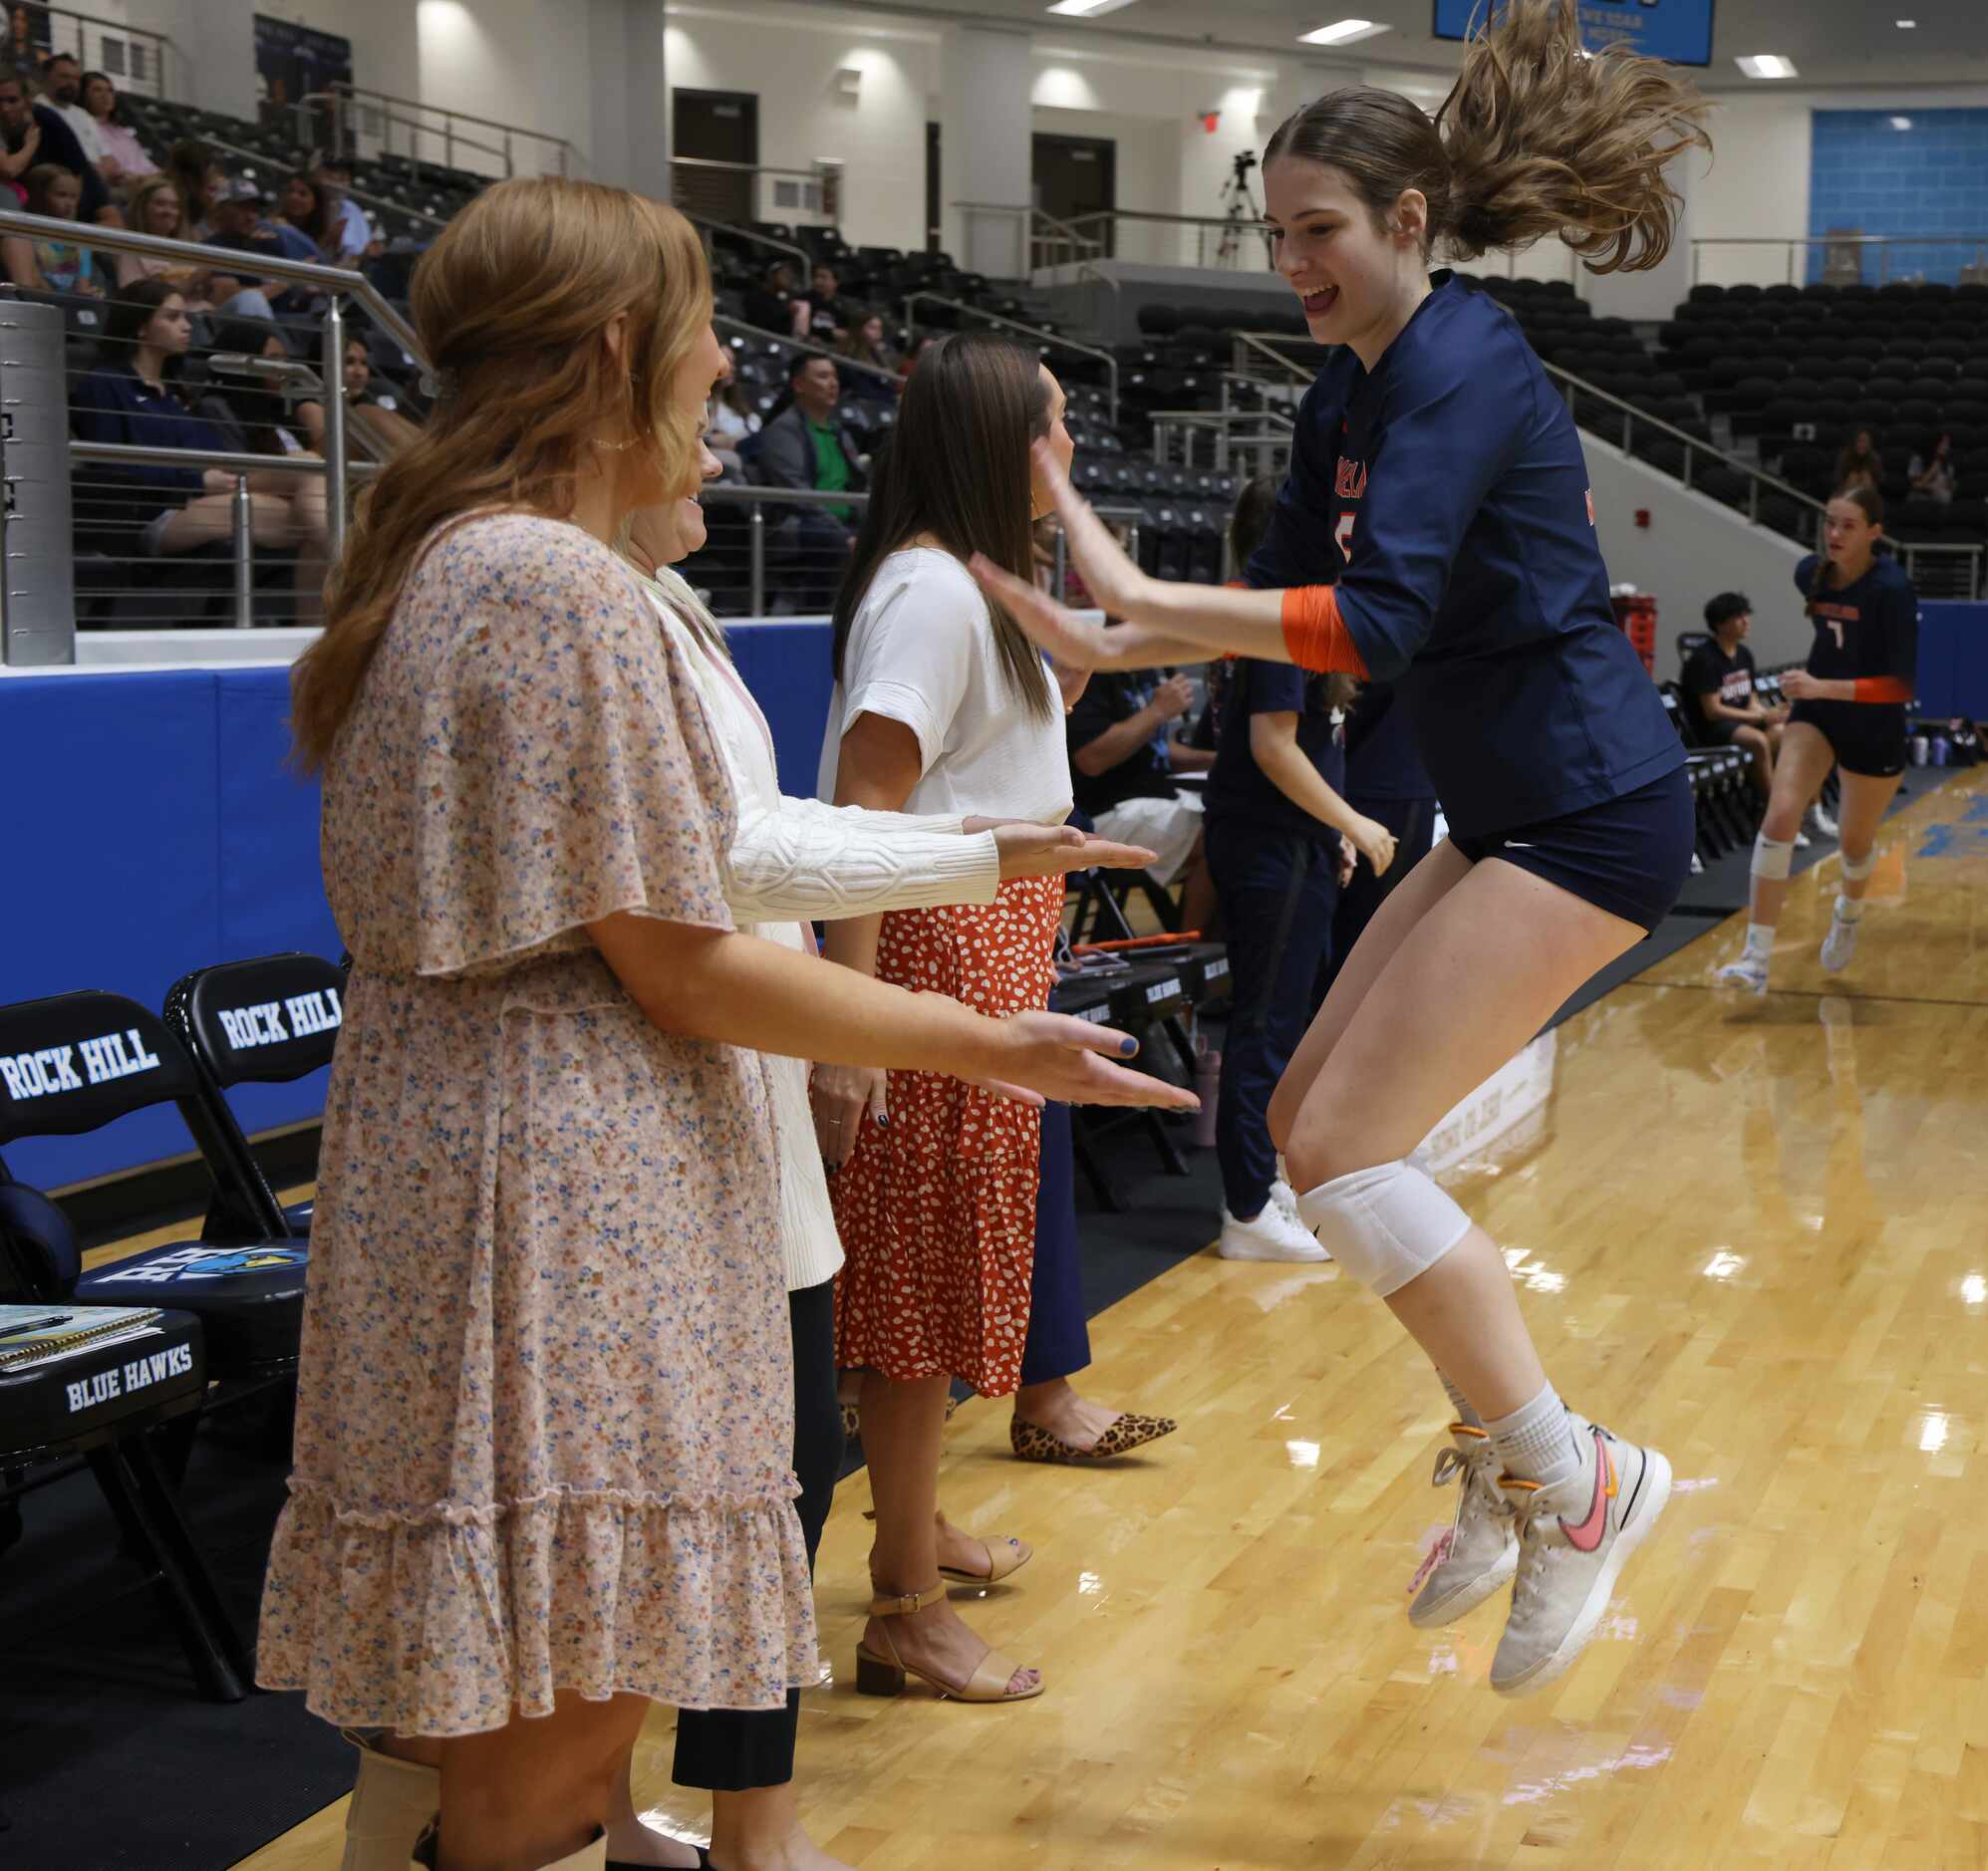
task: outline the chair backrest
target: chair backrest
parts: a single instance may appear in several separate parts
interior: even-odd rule
[[[345,971],[322,956],[296,951],[209,966],[182,977],[167,993],[164,1024],[183,1045],[196,1071],[199,1123],[194,1129],[215,1184],[202,1232],[203,1240],[223,1243],[282,1238],[292,1231],[280,1203],[226,1099],[226,1090],[244,1083],[287,1083],[330,1064],[344,1017]]]
[[[88,1133],[132,1113],[168,1102],[178,1103],[183,1117],[199,1091],[199,1079],[184,1049],[155,1014],[123,995],[90,990],[0,1006],[0,1146],[26,1137]]]
[[[82,1269],[81,1249],[74,1228],[62,1210],[37,1189],[12,1181],[0,1164],[0,1301],[47,1301],[68,1298]]]
[[[314,953],[284,952],[253,959],[212,965],[185,975],[168,991],[163,1019],[215,1085],[224,1091],[240,1084],[290,1082],[330,1063],[343,1019],[344,975],[336,964]]]

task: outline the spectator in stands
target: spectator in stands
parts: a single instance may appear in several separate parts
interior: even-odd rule
[[[104,290],[94,255],[74,241],[9,235],[0,241],[0,260],[10,281],[18,287],[34,291],[102,297]],[[27,171],[27,212],[63,222],[75,222],[81,197],[81,182],[70,169],[53,163],[41,163]]]
[[[213,218],[228,181],[225,168],[201,140],[185,137],[173,143],[168,151],[166,171],[177,183],[185,213],[186,239],[204,242],[212,228]]]
[[[374,245],[376,236],[368,215],[350,193],[354,178],[351,163],[342,157],[328,156],[319,161],[310,178],[320,189],[328,192],[335,204],[338,222],[337,238],[326,250],[337,254],[334,264],[354,266],[369,254]]]
[[[365,336],[349,332],[345,340],[343,385],[350,427],[360,432],[375,459],[389,459],[419,436],[422,426],[401,405],[392,386],[383,377],[377,380]],[[310,451],[325,454],[325,400],[321,394],[307,393],[293,398],[294,414]],[[325,338],[321,330],[314,341],[312,361],[324,379]]]
[[[839,279],[833,267],[825,263],[816,263],[811,272],[808,327],[798,335],[811,336],[817,344],[840,346],[858,322],[860,310],[841,297]]]
[[[83,78],[82,105],[96,128],[102,153],[99,159],[100,172],[114,189],[125,190],[133,184],[158,172],[158,166],[125,119],[113,80],[101,72],[88,72]]]
[[[309,174],[295,173],[285,178],[278,196],[280,224],[303,236],[310,244],[310,253],[296,256],[328,264],[335,263],[342,231],[334,200]]]
[[[1102,837],[1153,849],[1158,856],[1148,871],[1166,888],[1183,883],[1182,928],[1209,930],[1217,904],[1204,853],[1201,798],[1175,785],[1175,735],[1170,731],[1194,706],[1195,684],[1185,672],[1160,680],[1153,672],[1094,672],[1065,723],[1075,804]]]
[[[35,159],[60,165],[78,176],[82,185],[78,218],[95,224],[101,221],[112,204],[103,177],[85,153],[66,118],[47,105],[34,101],[31,84],[20,72],[0,66],[0,139],[11,154],[23,151],[32,131],[36,136]]]
[[[1944,505],[1951,504],[1959,482],[1952,462],[1952,436],[1943,430],[1936,433],[1908,462],[1908,476],[1914,497]]]
[[[140,181],[130,201],[130,225],[137,231],[167,239],[190,239],[184,225],[184,203],[176,179],[162,172]],[[186,297],[189,312],[210,310],[211,273],[205,268],[181,262],[126,253],[116,256],[117,282],[120,291],[141,279],[161,278],[177,286]]]
[[[856,308],[850,329],[836,349],[853,363],[869,366],[873,370],[901,374],[901,362],[898,352],[887,342],[884,315],[872,308]],[[894,399],[895,387],[867,371],[850,372],[851,394],[886,401]]]
[[[806,300],[796,295],[794,273],[787,261],[779,260],[767,266],[761,284],[746,291],[743,297],[743,311],[747,322],[762,329],[788,337],[804,337],[808,333],[810,309]]]
[[[191,322],[183,296],[165,280],[139,280],[111,302],[105,345],[113,361],[91,370],[76,387],[75,427],[87,441],[220,451],[225,443],[212,424],[193,415],[168,380],[191,345]],[[99,526],[126,551],[150,556],[174,556],[232,540],[235,476],[224,470],[147,466],[96,467],[78,470],[80,506],[96,510]],[[326,495],[322,478],[275,473],[251,476],[253,539],[258,547],[296,551],[297,616],[302,623],[319,622],[327,558]]]
[[[216,227],[205,244],[246,255],[316,262],[319,258],[315,244],[300,230],[266,217],[267,196],[260,181],[245,175],[227,184],[215,212]],[[233,293],[217,268],[213,290],[222,310],[266,316],[294,316],[309,312],[319,297],[313,288],[249,274],[235,277]]]
[[[828,492],[863,491],[867,479],[856,443],[838,417],[840,382],[834,361],[802,352],[791,361],[789,381],[790,404],[762,428],[751,454],[760,480],[767,485]],[[804,611],[816,608],[839,581],[855,536],[852,507],[838,502],[802,507],[777,523],[782,551],[799,562],[792,596]]]
[[[42,56],[48,31],[47,8],[39,5],[15,4],[8,9],[8,34],[3,56],[7,63],[23,70],[34,70]]]
[[[275,456],[289,456],[307,452],[292,411],[285,385],[260,378],[213,370],[193,406],[195,414],[212,423],[230,449]],[[272,322],[251,316],[218,320],[213,327],[212,354],[237,354],[264,360],[289,360],[290,351],[282,330]]]
[[[115,179],[103,166],[104,151],[96,120],[85,107],[82,96],[82,71],[77,59],[66,53],[55,53],[45,57],[40,66],[41,87],[45,103],[64,119],[74,134],[85,158],[110,180]]]
[[[748,391],[735,375],[729,373],[713,393],[707,418],[706,442],[727,472],[742,477],[744,470],[740,449],[745,440],[761,431],[761,417],[751,404]]]
[[[1866,486],[1875,492],[1879,489],[1882,477],[1882,461],[1874,445],[1872,431],[1867,428],[1859,428],[1839,454],[1835,475],[1836,491],[1843,492],[1858,486]]]
[[[1270,1099],[1317,1007],[1327,962],[1336,893],[1360,861],[1384,875],[1395,861],[1396,839],[1386,825],[1354,812],[1345,800],[1344,719],[1358,685],[1348,676],[1311,674],[1285,664],[1239,658],[1230,663],[1206,804],[1208,859],[1220,900],[1234,982],[1232,1015],[1223,1050],[1217,1120],[1217,1146],[1225,1197],[1218,1252],[1238,1260],[1319,1262],[1328,1255],[1296,1215],[1296,1197],[1282,1176],[1269,1126]],[[1245,566],[1264,536],[1276,506],[1277,482],[1267,477],[1245,484],[1231,519],[1233,562]]]
[[[1704,745],[1734,745],[1749,755],[1754,783],[1764,797],[1771,796],[1773,772],[1790,710],[1785,706],[1769,708],[1760,702],[1755,686],[1755,660],[1744,644],[1751,627],[1751,602],[1742,592],[1718,594],[1705,605],[1704,618],[1712,640],[1694,652],[1683,669],[1682,687],[1698,709],[1697,736]]]

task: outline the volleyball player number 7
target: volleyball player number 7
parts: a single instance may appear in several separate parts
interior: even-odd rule
[[[1435,120],[1390,92],[1342,90],[1293,115],[1267,145],[1263,177],[1279,270],[1301,298],[1312,339],[1335,350],[1303,401],[1276,521],[1243,590],[1165,584],[1140,574],[1060,475],[1054,489],[1075,558],[1100,606],[1130,623],[1107,634],[988,567],[977,572],[1043,648],[1078,667],[1143,667],[1225,652],[1396,681],[1452,830],[1388,898],[1348,958],[1271,1103],[1271,1131],[1285,1154],[1301,1216],[1348,1274],[1381,1295],[1438,1369],[1458,1415],[1436,1479],[1462,1479],[1456,1522],[1409,1614],[1419,1626],[1451,1623],[1517,1576],[1491,1686],[1510,1696],[1539,1689],[1567,1669],[1597,1629],[1616,1576],[1668,1500],[1669,1463],[1563,1405],[1542,1367],[1498,1245],[1407,1157],[1441,1117],[1529,1041],[1572,991],[1661,921],[1689,869],[1693,815],[1680,744],[1650,680],[1613,622],[1579,442],[1566,410],[1513,321],[1492,299],[1427,266],[1438,238],[1471,256],[1561,234],[1598,271],[1656,265],[1670,246],[1676,197],[1661,178],[1666,159],[1704,140],[1696,98],[1668,67],[1617,52],[1582,55],[1572,0],[1517,0],[1467,50],[1459,82]]]

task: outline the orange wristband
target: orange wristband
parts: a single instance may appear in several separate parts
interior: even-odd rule
[[[1281,600],[1280,618],[1285,644],[1294,665],[1307,670],[1349,672],[1365,680],[1368,669],[1342,619],[1334,588],[1326,585],[1286,589]]]
[[[1860,703],[1908,703],[1912,698],[1912,685],[1903,679],[1893,676],[1855,678],[1852,687],[1852,699]]]

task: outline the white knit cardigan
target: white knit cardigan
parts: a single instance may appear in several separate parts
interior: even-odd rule
[[[962,836],[960,819],[838,808],[780,793],[771,729],[733,667],[680,614],[679,601],[663,584],[644,580],[650,599],[685,660],[727,763],[736,803],[737,831],[725,865],[726,899],[739,929],[798,950],[812,946],[797,918],[832,920],[951,903],[992,904],[999,885],[998,853],[993,833]],[[780,1177],[781,1244],[790,1292],[817,1285],[833,1276],[844,1260],[813,1127],[806,1061],[769,1054]]]

